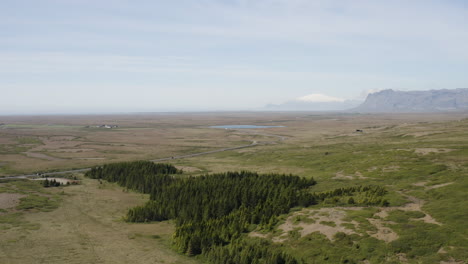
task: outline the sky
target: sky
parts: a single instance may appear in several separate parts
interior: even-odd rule
[[[1,0],[0,5],[0,114],[39,114],[177,111],[248,110],[260,109],[267,104],[277,104],[298,98],[316,98],[335,101],[362,98],[369,92],[384,89],[409,90],[468,88],[468,0],[397,0],[393,1],[363,0],[174,0],[98,0]]]

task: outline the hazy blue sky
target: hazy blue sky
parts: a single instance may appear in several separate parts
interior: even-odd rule
[[[200,0],[185,1],[95,0],[0,0],[0,114],[21,113],[121,112],[130,111],[255,109],[269,103],[279,103],[311,94],[318,94],[345,99],[353,99],[372,89],[384,89],[417,90],[468,87],[468,0],[365,1],[357,0],[261,0],[218,1]]]

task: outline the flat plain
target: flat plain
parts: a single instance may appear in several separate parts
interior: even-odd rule
[[[355,206],[344,200],[326,201],[307,208],[294,208],[289,214],[281,216],[273,231],[257,230],[245,235],[247,239],[264,239],[308,263],[466,263],[468,259],[468,132],[468,113],[375,115],[297,112],[271,113],[240,112],[235,113],[147,114],[92,116],[32,116],[0,117],[0,175],[5,176],[83,168],[112,162],[157,159],[210,151],[256,143],[250,147],[181,159],[171,159],[167,161],[184,170],[184,174],[196,176],[208,173],[247,170],[263,173],[276,172],[315,178],[318,182],[310,191],[325,192],[336,188],[363,185],[378,185],[386,188],[389,206]],[[149,197],[131,192],[110,183],[87,179],[78,173],[73,175],[81,180],[81,184],[54,188],[43,188],[38,181],[18,180],[0,182],[0,263],[204,263],[203,257],[188,257],[173,250],[171,246],[172,222],[135,224],[123,222],[122,218],[130,207],[143,204]],[[213,125],[267,125],[284,127],[253,129],[214,129]],[[102,125],[118,125],[114,128],[97,127]]]

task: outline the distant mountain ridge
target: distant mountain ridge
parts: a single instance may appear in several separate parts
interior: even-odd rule
[[[270,104],[266,106],[266,109],[271,110],[294,111],[335,111],[346,110],[358,106],[363,101],[353,100],[346,100],[342,102],[310,102],[294,100],[293,101],[289,101],[282,104],[274,105],[276,104]]]
[[[368,95],[363,104],[351,110],[354,112],[385,112],[389,113],[396,112],[429,112],[452,111],[461,111],[468,110],[468,88],[460,88],[456,89],[447,89],[423,91],[397,91],[389,89],[374,93]]]

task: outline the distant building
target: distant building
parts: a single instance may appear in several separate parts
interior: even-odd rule
[[[100,124],[102,125],[97,125],[94,127],[99,128],[107,128],[109,129],[114,128],[118,128],[118,125],[112,125],[104,124]],[[87,127],[89,127],[88,125]]]

